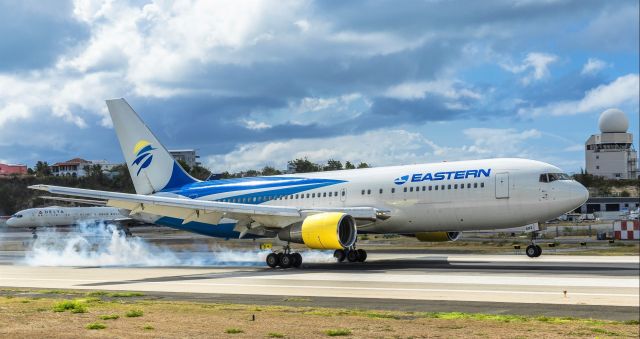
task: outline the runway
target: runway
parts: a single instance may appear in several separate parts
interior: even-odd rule
[[[300,269],[271,269],[264,267],[202,267],[190,268],[168,267],[36,267],[13,265],[0,265],[0,286],[45,289],[59,288],[65,289],[120,290],[140,291],[177,298],[182,294],[188,299],[210,299],[219,296],[246,303],[255,300],[281,300],[288,296],[341,300],[339,304],[373,306],[386,303],[411,306],[450,305],[450,309],[459,309],[464,305],[491,313],[497,309],[503,311],[510,309],[520,313],[528,309],[537,310],[538,314],[558,314],[566,316],[582,316],[637,319],[640,295],[639,262],[638,257],[630,256],[620,257],[550,256],[531,259],[521,255],[453,255],[449,256],[399,253],[371,253],[368,262],[363,264],[336,263],[306,264]]]

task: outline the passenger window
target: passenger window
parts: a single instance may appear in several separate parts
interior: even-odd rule
[[[308,193],[307,192],[306,198],[310,198],[310,194]]]
[[[468,183],[467,186],[468,189],[471,188],[471,183]]]
[[[435,190],[438,190],[438,187],[440,186],[436,185],[435,188]]]
[[[345,196],[346,195],[346,191],[342,191],[342,196]]]
[[[325,197],[327,197],[327,193],[325,191],[323,194],[323,197],[327,198]]]
[[[371,194],[371,190],[369,188],[367,191],[368,196],[369,195]]]
[[[410,187],[409,191],[412,192],[413,192],[413,187]]]
[[[480,185],[481,189],[482,188],[484,187],[484,183],[483,181]]]
[[[478,184],[476,183],[474,183],[474,188],[477,188],[478,186]]]
[[[451,185],[449,184],[447,187],[447,189],[451,189]]]
[[[407,191],[407,187],[404,187],[403,191],[406,193]]]
[[[312,198],[315,198],[316,194],[314,193],[312,193]]]
[[[395,188],[392,188],[391,191],[392,194],[395,193]]]
[[[329,197],[332,197],[332,192],[329,192]]]
[[[462,189],[466,188],[465,187],[465,184],[461,184],[460,187]]]
[[[338,196],[338,192],[336,192],[338,191],[334,192],[334,196],[338,197],[336,196]]]
[[[365,190],[362,190],[361,193],[361,195],[364,195],[365,194]]]
[[[454,184],[454,189],[457,189],[458,188],[458,184]]]
[[[422,191],[426,191],[426,186],[422,186]]]
[[[383,194],[383,189],[379,189],[379,194]]]
[[[428,190],[431,191],[432,191],[432,186],[428,186]]]

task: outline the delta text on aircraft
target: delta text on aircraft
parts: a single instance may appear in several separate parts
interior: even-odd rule
[[[107,106],[137,193],[131,194],[42,185],[30,187],[58,194],[105,200],[108,206],[126,209],[134,219],[210,236],[225,238],[273,238],[289,243],[301,243],[312,249],[333,249],[338,260],[365,261],[366,251],[356,248],[357,232],[415,235],[423,241],[453,241],[462,231],[507,228],[547,221],[582,205],[589,198],[587,189],[552,164],[524,159],[488,159],[284,175],[215,180],[202,182],[191,177],[183,170],[124,99],[107,100]],[[281,252],[268,254],[267,263],[270,267],[298,267],[302,261],[301,254],[292,252],[287,244]],[[525,252],[532,257],[541,255],[541,248],[532,242]]]

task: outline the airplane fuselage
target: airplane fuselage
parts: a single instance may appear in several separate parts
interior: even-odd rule
[[[54,207],[36,208],[28,209],[20,211],[11,216],[6,223],[8,227],[22,227],[27,228],[42,227],[63,226],[76,225],[79,221],[98,220],[108,221],[120,219],[125,217],[118,208],[108,207]]]
[[[588,192],[582,185],[568,178],[559,168],[542,162],[523,159],[488,159],[484,160],[462,161],[285,175],[218,180],[188,184],[178,189],[168,190],[159,195],[246,204],[260,204],[280,206],[293,206],[306,209],[321,208],[373,206],[390,211],[391,219],[358,224],[358,231],[377,233],[411,233],[437,231],[459,231],[510,228],[548,220],[579,207],[587,200]],[[236,220],[222,219],[219,225],[204,224],[190,222],[183,225],[181,219],[145,215],[146,221],[208,235],[229,238],[237,237],[239,233],[234,228]]]

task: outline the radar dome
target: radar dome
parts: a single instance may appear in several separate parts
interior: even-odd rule
[[[629,125],[628,119],[625,113],[618,109],[613,108],[605,110],[600,116],[599,121],[599,128],[602,133],[626,133]]]

